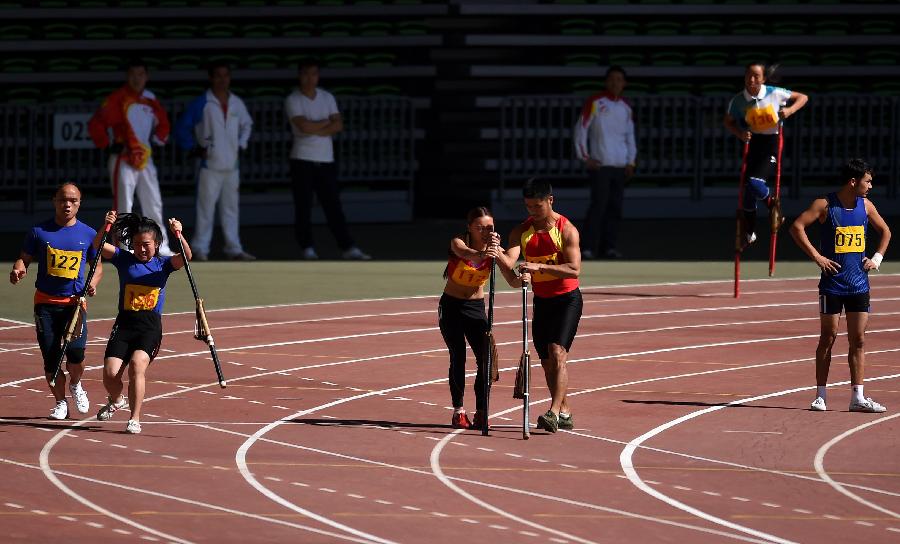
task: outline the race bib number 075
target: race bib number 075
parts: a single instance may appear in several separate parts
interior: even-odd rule
[[[863,226],[848,226],[846,227],[836,227],[834,245],[835,249],[835,253],[860,253],[865,252],[865,231]]]

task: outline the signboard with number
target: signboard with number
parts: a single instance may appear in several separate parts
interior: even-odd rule
[[[88,133],[88,122],[91,117],[91,113],[61,113],[54,115],[53,126],[53,147],[56,149],[89,149],[95,147]]]

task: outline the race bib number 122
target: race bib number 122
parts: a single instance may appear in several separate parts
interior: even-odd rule
[[[82,258],[82,251],[71,251],[56,249],[48,245],[47,248],[47,274],[54,276],[69,279],[74,279],[78,277],[79,269]]]

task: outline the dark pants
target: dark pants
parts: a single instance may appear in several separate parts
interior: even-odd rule
[[[34,316],[38,343],[43,357],[45,374],[51,374],[55,373],[62,346],[62,338],[69,320],[72,316],[75,307],[68,305],[38,304],[34,306]],[[84,361],[87,336],[86,318],[82,325],[82,335],[68,344],[66,352],[66,364],[77,365]]]
[[[349,233],[339,197],[336,163],[323,163],[291,159],[290,166],[295,213],[295,233],[296,239],[301,248],[314,247],[311,229],[311,215],[314,190],[325,215],[329,227],[341,250],[347,250],[355,245]]]
[[[750,141],[746,159],[745,182],[743,205],[745,211],[755,212],[757,201],[766,198],[770,192],[767,185],[774,171],[777,167],[778,141],[778,135],[754,134]]]
[[[476,398],[476,410],[482,412],[487,409],[484,394],[484,380],[486,361],[486,334],[488,327],[483,299],[463,300],[443,294],[439,303],[439,327],[449,350],[450,362],[448,374],[452,403],[454,407],[462,407],[465,389],[466,353],[466,340],[471,346],[476,358],[477,371],[474,385]]]
[[[625,168],[621,168],[604,166],[596,170],[589,171],[589,181],[591,200],[583,227],[580,232],[582,240],[582,249],[602,254],[608,250],[616,248],[618,226],[622,216],[625,180]]]

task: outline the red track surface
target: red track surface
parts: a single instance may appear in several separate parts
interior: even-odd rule
[[[192,314],[165,316],[164,351],[150,369],[142,435],[124,435],[125,413],[103,424],[92,417],[104,395],[98,369],[106,339],[90,343],[85,385],[94,405],[86,419],[55,422],[44,419],[51,407],[31,326],[0,323],[0,416],[2,437],[0,507],[4,541],[317,542],[805,542],[900,542],[900,370],[900,282],[896,276],[873,276],[873,313],[869,324],[866,393],[890,408],[884,415],[849,413],[845,335],[836,342],[827,413],[808,412],[813,395],[813,354],[818,328],[814,280],[746,282],[742,298],[734,300],[728,282],[586,289],[584,315],[570,358],[570,388],[577,430],[550,435],[534,430],[531,441],[520,440],[521,405],[510,396],[519,349],[518,294],[497,294],[496,329],[504,372],[492,395],[492,436],[449,429],[446,350],[436,325],[436,298],[333,303],[218,311],[210,314],[229,388],[219,389],[204,345],[192,339]],[[546,391],[539,368],[533,374],[532,415],[547,409]],[[90,321],[91,338],[108,333],[111,321]],[[475,408],[470,382],[466,405]]]

